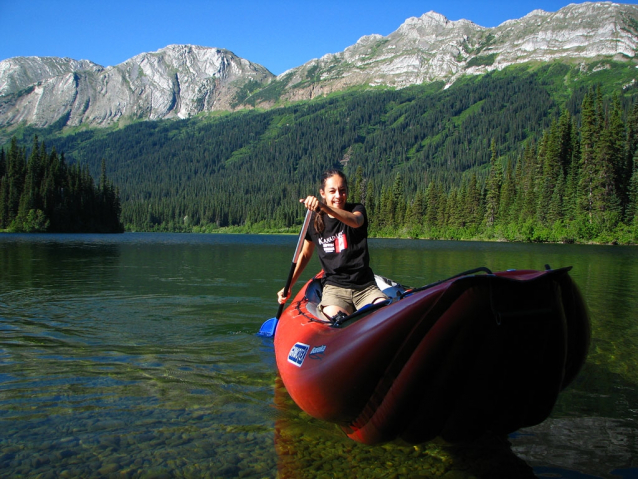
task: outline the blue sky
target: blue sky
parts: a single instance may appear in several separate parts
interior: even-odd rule
[[[327,53],[336,53],[355,43],[361,36],[375,33],[385,36],[396,30],[407,18],[433,10],[452,20],[467,19],[485,27],[494,27],[506,20],[519,18],[536,9],[554,12],[572,2],[568,0],[449,0],[445,1],[387,0],[141,0],[0,0],[0,60],[17,56],[55,56],[90,60],[103,66],[116,65],[140,53],[154,51],[171,44],[191,44],[228,49],[239,56],[262,65],[276,75]]]

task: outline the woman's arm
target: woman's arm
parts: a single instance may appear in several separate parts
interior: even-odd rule
[[[353,228],[358,228],[364,224],[364,217],[362,213],[358,211],[352,213],[342,209],[334,208],[323,203],[313,196],[309,196],[305,199],[300,200],[306,208],[312,211],[319,212],[320,210],[332,217]]]
[[[306,266],[310,260],[313,254],[314,250],[314,243],[305,239],[303,245],[302,250],[298,258],[293,275],[291,281],[287,297],[283,296],[285,288],[283,288],[277,293],[278,297],[278,302],[281,304],[285,303],[290,295],[293,288],[293,286],[304,270]]]
[[[353,228],[358,228],[363,225],[364,221],[364,217],[362,213],[358,211],[352,213],[342,209],[338,209],[334,208],[320,202],[320,209],[330,216],[331,216],[337,219],[343,223]]]

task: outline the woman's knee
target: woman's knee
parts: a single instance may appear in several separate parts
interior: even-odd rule
[[[345,308],[335,305],[326,305],[321,308],[321,312],[330,319],[340,312],[342,312],[348,315],[352,313],[352,311],[349,311]]]

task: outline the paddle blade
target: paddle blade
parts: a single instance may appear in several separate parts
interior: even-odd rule
[[[257,335],[264,337],[273,337],[275,333],[278,321],[277,317],[273,317],[264,322],[261,327]]]

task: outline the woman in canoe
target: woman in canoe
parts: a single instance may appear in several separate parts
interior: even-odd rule
[[[367,242],[367,232],[368,222],[365,208],[361,203],[347,203],[348,188],[346,176],[340,170],[329,170],[324,173],[321,180],[320,199],[312,195],[300,200],[308,210],[315,212],[314,222],[310,224],[294,271],[289,290],[290,291],[308,263],[316,248],[324,274],[322,299],[318,309],[329,319],[337,319],[350,314],[368,304],[387,299],[386,295],[377,287],[373,272],[369,265],[369,254]],[[278,292],[279,303],[283,304],[288,298],[283,296],[283,289]]]

